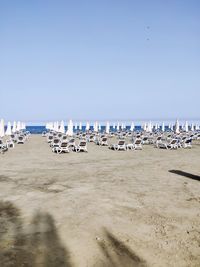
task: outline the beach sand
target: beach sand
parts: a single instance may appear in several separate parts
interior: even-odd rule
[[[17,145],[16,148],[0,156],[0,266],[43,266],[47,267],[74,266],[82,267],[147,266],[200,266],[200,142],[196,142],[192,149],[180,149],[176,151],[160,150],[148,145],[144,146],[142,151],[112,151],[105,147],[99,147],[92,143],[88,145],[88,153],[73,153],[58,155],[52,153],[45,139],[39,135],[32,135],[24,145]],[[113,138],[109,142],[117,142]]]

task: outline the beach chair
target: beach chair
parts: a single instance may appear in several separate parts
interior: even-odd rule
[[[50,143],[53,141],[54,137],[53,135],[48,135],[47,138],[47,142]]]
[[[102,137],[100,140],[100,145],[103,146],[108,146],[108,138],[106,137]]]
[[[47,133],[48,132],[44,131],[42,133],[42,137],[46,137]]]
[[[117,151],[122,150],[126,151],[127,149],[125,142],[125,140],[120,140],[119,139],[118,144],[111,144],[109,147],[109,149],[115,150],[119,150]]]
[[[178,143],[177,139],[172,139],[171,141],[167,143],[166,141],[166,143],[162,142],[158,144],[158,148],[163,149],[177,149],[178,147]]]
[[[59,147],[60,145],[60,139],[56,138],[54,138],[50,145],[52,148]]]
[[[0,139],[0,153],[2,154],[8,150],[8,149],[7,145],[3,142],[4,141]]]
[[[11,139],[7,140],[6,139],[7,148],[14,148],[15,145],[13,140]]]
[[[71,150],[75,150],[76,144],[75,145],[75,140],[76,139],[72,138],[68,141],[68,148]]]
[[[52,152],[59,154],[64,153],[69,153],[70,151],[68,146],[68,142],[64,141],[62,142],[61,142],[59,146],[56,146],[52,148]]]
[[[181,144],[183,148],[192,148],[192,139],[191,138],[187,138],[183,141],[185,142],[181,142],[183,143]]]
[[[159,148],[158,147],[159,143],[162,143],[162,136],[158,136],[155,141],[154,143],[155,147]]]
[[[75,148],[76,153],[77,152],[82,152],[80,151],[87,152],[88,152],[87,147],[87,142],[85,140],[81,140],[77,146]]]
[[[135,139],[134,144],[133,142],[134,148],[134,150],[142,150],[142,139]]]
[[[17,140],[17,144],[24,144],[25,140],[24,136],[20,135],[21,136],[18,136]]]

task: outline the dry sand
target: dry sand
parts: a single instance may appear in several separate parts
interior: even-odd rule
[[[79,267],[148,266],[200,266],[200,142],[195,144],[192,149],[180,149],[176,151],[159,150],[150,146],[144,146],[143,151],[129,151],[125,152],[111,151],[106,147],[100,147],[90,142],[88,147],[89,153],[74,153],[58,155],[52,153],[45,139],[40,136],[32,135],[24,145],[17,145],[15,149],[0,156],[0,266],[16,267],[21,266],[70,267],[75,266]],[[168,172],[174,169],[176,173]]]

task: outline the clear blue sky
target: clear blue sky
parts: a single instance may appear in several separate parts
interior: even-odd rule
[[[0,116],[7,120],[19,119],[29,121],[80,119],[84,120],[125,119],[143,119],[200,118],[200,0],[171,0],[167,1],[141,0],[78,0],[71,1],[63,0],[50,1],[38,0],[0,0]]]

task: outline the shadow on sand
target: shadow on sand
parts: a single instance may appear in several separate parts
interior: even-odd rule
[[[172,173],[186,177],[194,180],[200,181],[200,176],[189,173],[179,170],[169,170],[170,173]]]
[[[19,211],[12,203],[8,202],[4,202],[0,201],[0,267],[9,267],[13,266],[18,267],[35,267],[39,266],[50,267],[72,267],[72,264],[70,260],[69,253],[66,248],[63,247],[57,233],[54,221],[51,215],[47,214],[39,213],[34,216],[32,226],[31,233],[27,234],[24,233],[23,226]]]
[[[142,259],[134,252],[129,248],[121,241],[118,239],[111,233],[108,230],[104,229],[104,234],[105,240],[99,241],[98,244],[103,254],[105,259],[101,259],[101,262],[97,263],[98,264],[94,266],[111,267],[143,267],[147,266],[146,262]]]

